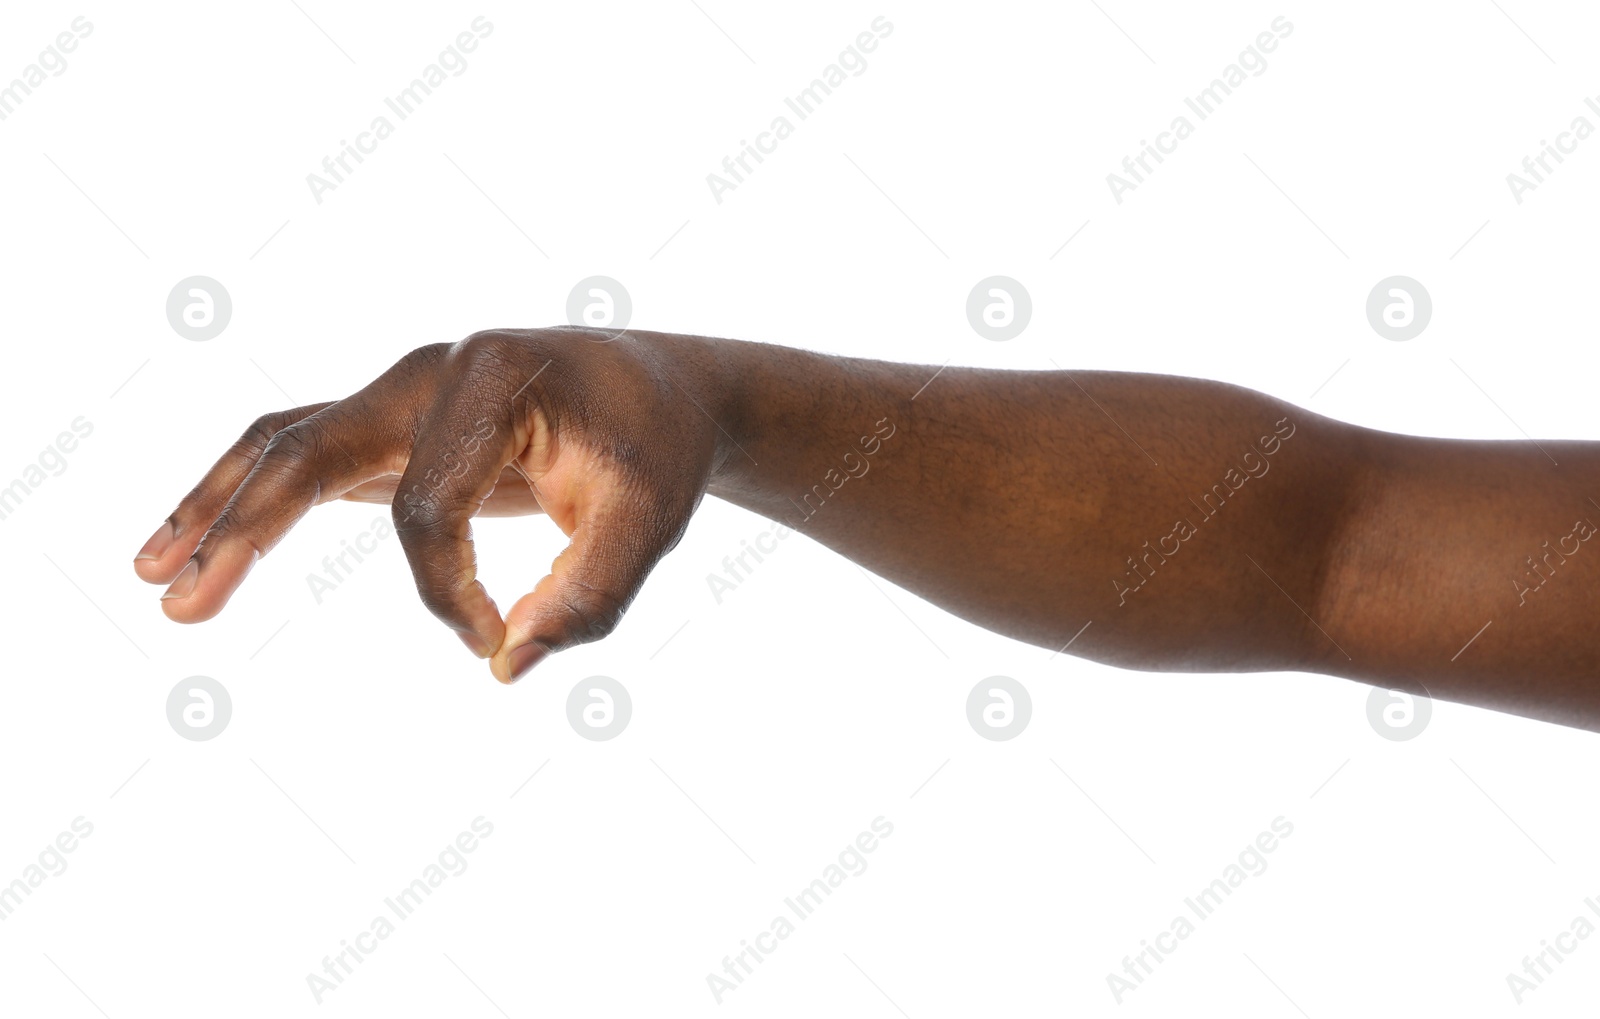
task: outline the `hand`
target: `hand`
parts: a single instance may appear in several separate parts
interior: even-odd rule
[[[134,561],[137,574],[147,582],[171,585],[162,597],[163,612],[176,622],[201,622],[218,614],[249,571],[311,507],[339,498],[391,502],[395,525],[424,604],[462,638],[502,682],[512,682],[551,652],[610,634],[651,569],[680,539],[722,455],[718,428],[703,407],[716,405],[709,364],[688,341],[646,333],[610,333],[564,328],[483,331],[457,343],[425,346],[408,354],[370,385],[343,400],[265,415],[251,426],[150,538]],[[503,515],[545,512],[572,539],[546,576],[503,617],[477,578],[469,519],[478,514]]]

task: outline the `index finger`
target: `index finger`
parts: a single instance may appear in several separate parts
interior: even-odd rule
[[[470,521],[501,480],[503,471],[527,441],[526,429],[513,424],[509,404],[503,412],[485,411],[481,393],[465,394],[475,387],[469,374],[441,399],[419,429],[416,443],[391,505],[395,530],[410,564],[421,601],[438,618],[458,633],[463,642],[480,658],[490,657],[503,641],[504,625],[499,611],[477,576]]]

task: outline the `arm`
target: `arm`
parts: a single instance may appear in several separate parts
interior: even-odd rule
[[[704,492],[780,521],[964,618],[1022,640],[1134,669],[1206,671],[1298,670],[1330,673],[1600,730],[1596,576],[1584,553],[1592,504],[1582,483],[1600,466],[1592,444],[1484,443],[1409,438],[1344,425],[1235,386],[1166,376],[1080,372],[1011,372],[885,364],[728,340],[631,332],[615,340],[579,329],[494,331],[416,351],[351,398],[263,418],[229,451],[141,551],[139,575],[171,586],[162,604],[169,617],[188,623],[215,616],[251,567],[312,505],[338,497],[389,502],[423,601],[507,682],[553,651],[609,633],[655,563],[676,543]],[[549,574],[503,616],[476,580],[469,525],[474,514],[545,511],[573,540]]]
[[[731,343],[722,356],[739,382],[731,414],[740,447],[713,480],[712,493],[800,529],[857,562],[966,619],[1016,638],[1122,667],[1163,671],[1297,670],[1326,673],[1585,728],[1600,729],[1600,551],[1586,551],[1600,516],[1600,444],[1575,442],[1471,442],[1393,435],[1336,422],[1236,386],[1192,379],[1123,373],[943,370],[831,358],[776,348]],[[862,479],[846,482],[832,498],[796,505],[882,417],[897,429]]]

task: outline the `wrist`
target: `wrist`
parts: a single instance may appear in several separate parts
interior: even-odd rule
[[[751,353],[759,344],[681,334],[643,333],[637,335],[649,345],[652,361],[676,397],[695,404],[714,449],[709,480],[711,485],[733,481],[754,464],[746,450],[752,439],[754,425],[748,412],[748,395],[756,368]]]

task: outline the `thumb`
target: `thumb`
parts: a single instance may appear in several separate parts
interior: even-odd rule
[[[539,581],[532,592],[521,597],[506,614],[506,636],[490,663],[494,675],[502,683],[515,682],[551,653],[604,638],[615,628],[654,565],[674,545],[677,535],[664,535],[641,520],[621,519],[619,513],[597,513],[581,519],[570,535],[570,545],[553,561],[551,573]]]

